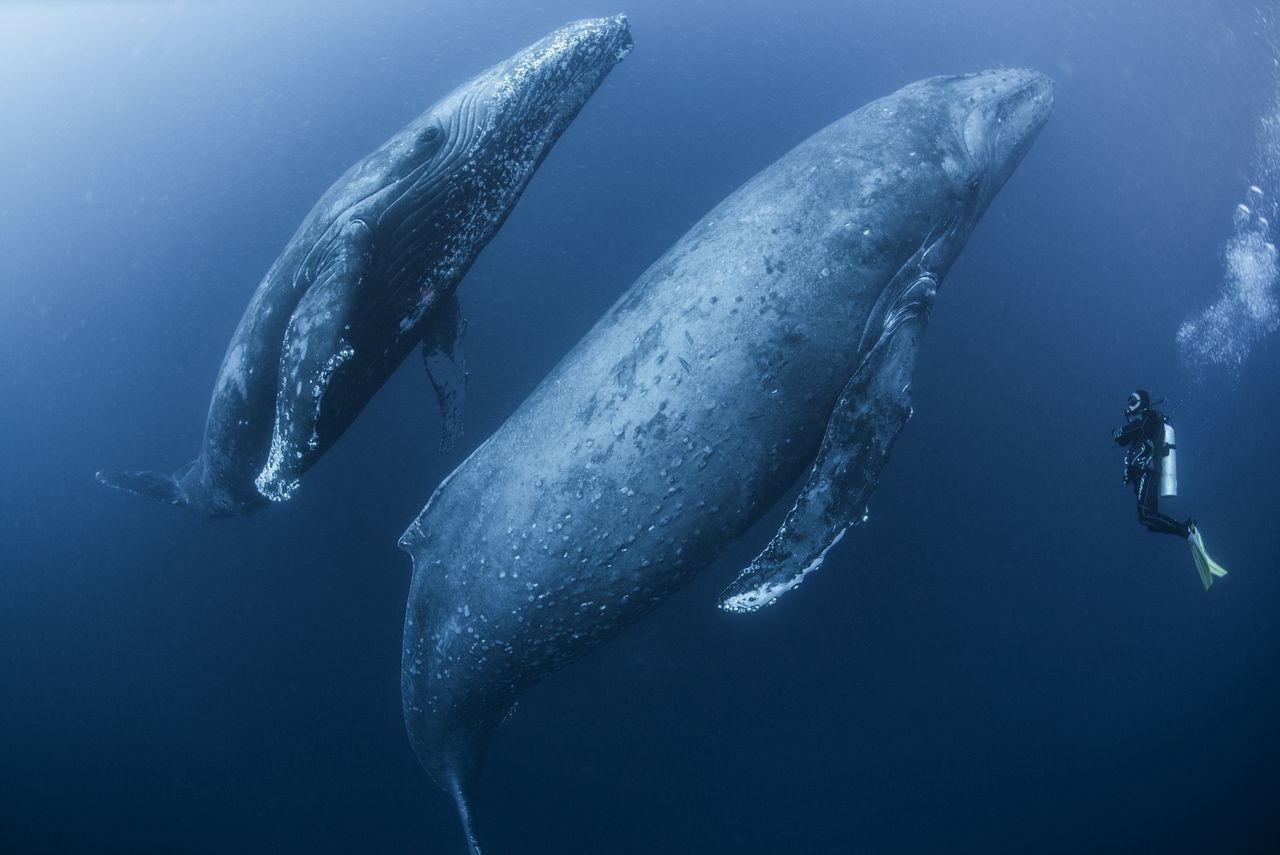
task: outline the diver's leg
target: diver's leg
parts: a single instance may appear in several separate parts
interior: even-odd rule
[[[1189,526],[1174,519],[1158,510],[1158,482],[1153,473],[1145,470],[1140,477],[1137,491],[1139,520],[1150,532],[1176,535],[1185,539],[1190,535]]]

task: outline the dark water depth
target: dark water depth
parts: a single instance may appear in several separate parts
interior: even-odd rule
[[[1266,6],[1228,0],[745,2],[198,2],[0,3],[0,853],[462,852],[452,805],[418,767],[401,724],[398,645],[411,563],[394,543],[442,478],[503,420],[640,272],[726,194],[823,125],[917,78],[1003,66],[1032,66],[1056,79],[1056,114],[976,231],[937,299],[914,387],[915,409],[869,511],[801,589],[753,617],[717,612],[714,597],[771,534],[777,512],[647,621],[528,692],[490,750],[478,818],[488,853],[1280,852],[1280,589],[1277,503],[1280,349],[1263,306],[1245,358],[1230,368],[1189,364],[1176,331],[1219,298],[1234,209],[1253,183],[1280,197],[1261,167],[1260,121],[1277,110],[1276,24]],[[97,468],[175,468],[194,456],[219,359],[253,288],[318,196],[346,168],[452,87],[569,19],[627,12],[636,45],[570,127],[459,291],[469,323],[469,432],[454,452],[438,455],[439,419],[416,357],[407,362],[286,506],[216,523],[99,487]],[[1229,577],[1203,592],[1185,544],[1141,531],[1109,432],[1134,385],[1162,395],[1178,428],[1181,492],[1173,512],[1194,515]],[[1255,269],[1251,295],[1276,300],[1275,279]]]

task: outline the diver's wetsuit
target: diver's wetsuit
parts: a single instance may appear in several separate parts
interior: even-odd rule
[[[1152,532],[1170,534],[1186,538],[1190,535],[1190,525],[1180,522],[1158,510],[1159,495],[1160,461],[1165,453],[1164,442],[1165,415],[1149,407],[1130,419],[1125,426],[1115,431],[1113,437],[1117,444],[1126,447],[1125,470],[1125,482],[1133,484],[1137,498],[1139,522]]]

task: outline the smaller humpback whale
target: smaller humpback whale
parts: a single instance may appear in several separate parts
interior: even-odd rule
[[[469,812],[487,743],[524,688],[626,629],[712,560],[807,474],[800,496],[775,538],[726,593],[721,605],[741,612],[769,602],[801,580],[863,515],[893,442],[910,414],[908,390],[923,329],[938,287],[988,205],[1028,150],[1052,108],[1052,84],[1034,71],[1004,70],[918,82],[863,108],[815,134],[731,195],[646,271],[509,419],[441,484],[400,541],[414,565],[404,627],[402,694],[408,736],[424,768],[455,800],[473,853],[479,851]]]
[[[460,431],[464,373],[457,344],[462,328],[454,288],[506,218],[551,147],[613,67],[633,46],[624,15],[571,23],[456,89],[340,177],[315,205],[256,290],[230,342],[214,387],[199,457],[172,476],[153,472],[99,472],[100,482],[216,517],[244,513],[291,496],[301,476],[338,438],[417,342],[422,342],[424,363],[442,409],[446,446]]]

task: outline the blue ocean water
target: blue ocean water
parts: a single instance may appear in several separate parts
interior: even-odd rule
[[[1002,66],[1033,66],[1057,80],[1055,116],[979,226],[941,291],[918,364],[914,418],[895,448],[865,525],[852,531],[801,589],[752,617],[719,613],[714,597],[777,526],[777,510],[648,620],[529,691],[490,748],[477,816],[487,853],[1274,852],[1279,844],[1280,530],[1274,524],[1280,389],[1273,272],[1231,255],[1249,185],[1277,197],[1265,119],[1277,111],[1277,23],[1268,4],[1223,1],[681,2],[192,2],[0,3],[0,852],[463,852],[452,804],[420,770],[404,735],[399,698],[400,631],[411,563],[394,543],[442,478],[506,417],[639,273],[734,188],[830,121],[919,77]],[[91,477],[100,467],[175,469],[195,453],[217,364],[253,288],[320,193],[345,169],[455,85],[568,20],[623,11],[637,43],[569,128],[459,290],[469,326],[468,434],[453,452],[438,455],[439,417],[417,360],[409,359],[288,505],[217,523],[102,488]],[[1141,531],[1109,432],[1134,385],[1164,397],[1179,434],[1180,516],[1193,513],[1229,577],[1203,592],[1184,544]],[[1180,344],[1177,331],[1241,287],[1257,310],[1225,367]]]

